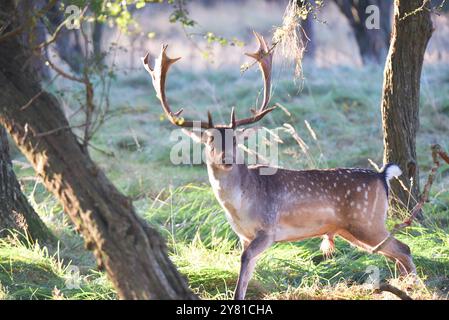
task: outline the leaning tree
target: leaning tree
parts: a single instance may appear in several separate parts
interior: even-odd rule
[[[39,241],[40,243],[51,244],[55,241],[54,237],[42,221],[28,201],[26,197],[22,192],[21,187],[14,172],[9,152],[9,147],[6,130],[0,126],[0,237],[7,236],[14,232],[18,231],[20,235],[33,241]]]
[[[196,298],[167,255],[165,242],[158,232],[139,218],[136,214],[131,201],[117,190],[90,157],[88,151],[77,139],[56,98],[42,88],[36,75],[27,68],[23,68],[24,63],[31,58],[31,49],[21,42],[18,35],[30,25],[27,21],[18,26],[16,0],[1,0],[0,6],[0,124],[5,127],[42,180],[46,188],[55,195],[83,237],[87,248],[93,251],[100,268],[104,268],[116,289],[120,298],[129,299],[192,299]]]
[[[430,4],[428,0],[394,0],[394,21],[391,42],[384,72],[383,94],[381,104],[384,141],[384,163],[393,162],[399,164],[403,172],[401,180],[405,188],[397,181],[393,181],[391,185],[394,194],[402,206],[411,207],[415,204],[419,196],[419,173],[416,154],[416,136],[419,125],[419,113],[420,81],[425,51],[433,30],[431,17]]]

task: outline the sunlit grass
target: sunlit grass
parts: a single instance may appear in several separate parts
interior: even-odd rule
[[[116,297],[112,287],[103,274],[94,270],[83,270],[81,266],[76,266],[69,261],[65,261],[60,258],[59,249],[54,253],[50,253],[46,247],[42,247],[37,243],[23,242],[16,236],[12,235],[10,238],[0,240],[0,297],[3,299],[112,299]]]
[[[188,186],[171,191],[164,200],[154,200],[158,203],[148,208],[145,217],[152,223],[158,225],[166,236],[170,245],[171,257],[181,272],[187,276],[191,286],[201,297],[211,299],[231,298],[238,274],[241,250],[237,240],[214,201],[213,195],[206,187]],[[373,266],[379,268],[381,280],[396,279],[397,273],[394,265],[380,255],[369,254],[351,246],[343,240],[337,239],[337,249],[333,259],[324,259],[319,249],[319,239],[312,239],[296,243],[277,244],[262,254],[256,268],[255,274],[248,291],[248,298],[311,299],[374,299],[392,298],[389,294],[373,294],[372,290],[363,285],[367,278],[367,268]],[[398,234],[398,238],[410,246],[417,266],[420,286],[408,287],[400,281],[398,285],[406,288],[408,293],[417,298],[445,298],[447,294],[447,281],[449,269],[449,251],[447,231],[437,227],[427,228],[414,226],[403,233]]]
[[[239,267],[241,248],[209,186],[204,165],[173,166],[169,158],[171,143],[168,138],[172,128],[168,121],[160,121],[161,111],[147,78],[139,75],[119,78],[112,93],[113,109],[116,113],[94,137],[93,143],[99,148],[114,153],[112,157],[91,149],[95,160],[119,189],[133,199],[137,212],[160,231],[167,240],[172,260],[188,278],[191,288],[203,298],[212,299],[232,298]],[[289,132],[278,131],[283,143],[280,147],[280,165],[293,169],[361,166],[369,167],[368,157],[380,165],[382,161],[382,136],[380,112],[382,73],[380,69],[370,68],[357,69],[343,68],[322,69],[306,65],[304,69],[305,81],[302,91],[284,74],[274,73],[272,104],[278,102],[290,112],[290,116],[278,108],[261,123],[271,129],[284,127],[287,122],[309,147],[304,153]],[[96,271],[95,259],[83,246],[83,241],[55,199],[47,193],[30,168],[23,166],[23,158],[16,157],[19,161],[15,167],[31,203],[61,241],[59,249],[46,250],[41,247],[8,240],[0,241],[0,299],[114,299],[115,293],[104,273]],[[378,266],[382,278],[396,280],[396,269],[383,256],[368,254],[338,239],[336,253],[332,259],[325,260],[319,250],[319,238],[296,243],[277,244],[262,254],[249,287],[248,298],[264,299],[377,299],[392,298],[391,294],[377,294],[363,286],[368,266]],[[398,238],[411,247],[421,281],[418,286],[397,285],[416,298],[446,298],[449,291],[449,178],[449,166],[443,165],[440,169],[431,193],[430,201],[425,207],[425,227],[414,226],[399,234]],[[247,115],[260,97],[260,74],[251,70],[240,77],[238,69],[196,72],[174,68],[168,83],[168,91],[172,105],[184,107],[186,117],[205,119],[207,109],[211,110],[217,122],[227,122],[232,105],[237,106],[237,116]],[[432,163],[429,146],[437,141],[448,151],[447,129],[449,97],[447,67],[425,69],[424,76],[420,129],[417,145],[422,180]],[[67,289],[66,280],[69,265],[81,267],[81,289]],[[398,221],[389,221],[389,229]]]

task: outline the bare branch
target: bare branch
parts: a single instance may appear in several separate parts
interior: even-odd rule
[[[40,50],[46,47],[56,41],[59,34],[63,28],[66,24],[66,23],[69,18],[68,18],[64,20],[57,26],[57,27],[52,35],[51,35],[49,40],[41,43],[32,48],[32,50]],[[84,15],[88,7],[89,6],[85,6],[83,10],[81,11],[79,19],[80,18],[81,19]]]
[[[48,66],[49,66],[56,72],[63,77],[69,80],[85,84],[84,83],[84,79],[79,78],[75,76],[69,74],[54,64],[52,62],[49,58],[46,62]]]
[[[15,29],[4,34],[0,36],[0,42],[4,41],[10,38],[18,35],[25,31],[29,26],[31,26],[33,19],[35,20],[39,19],[49,11],[57,2],[57,0],[50,0],[47,4],[34,15],[26,20],[24,23]]]
[[[389,292],[395,295],[401,299],[402,300],[413,300],[407,293],[396,287],[388,283],[384,282],[383,282],[379,284],[379,289],[378,287],[377,291],[384,292]]]

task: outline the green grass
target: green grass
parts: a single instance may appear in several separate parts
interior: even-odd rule
[[[172,165],[169,160],[171,143],[168,138],[172,128],[166,120],[160,121],[161,111],[146,75],[119,78],[111,91],[114,115],[94,137],[93,145],[115,155],[111,157],[92,149],[92,156],[121,191],[133,198],[137,213],[157,227],[167,240],[171,257],[182,273],[186,275],[193,290],[203,298],[216,299],[231,299],[238,273],[240,246],[208,184],[204,165]],[[421,281],[412,285],[396,280],[394,266],[382,256],[365,253],[337,239],[337,251],[332,259],[324,259],[319,251],[319,239],[314,239],[296,243],[277,244],[262,254],[249,288],[248,297],[260,299],[373,299],[392,298],[389,294],[376,294],[362,285],[368,276],[364,272],[370,266],[379,267],[382,278],[391,279],[415,298],[447,298],[449,283],[449,166],[442,165],[431,193],[431,201],[426,206],[426,227],[413,226],[397,237],[411,247]],[[302,152],[290,134],[281,131],[280,165],[289,168],[352,166],[369,167],[368,157],[379,164],[382,160],[382,136],[379,100],[381,91],[382,72],[373,68],[354,69],[342,68],[320,69],[306,65],[304,86],[301,91],[287,76],[275,76],[273,102],[278,102],[288,109],[291,117],[279,109],[269,115],[262,124],[271,129],[290,123],[309,147],[307,154]],[[34,174],[17,152],[12,150],[17,161],[15,168],[24,185],[24,190],[34,207],[60,240],[60,248],[46,249],[34,244],[25,244],[13,239],[0,241],[0,299],[115,299],[115,292],[104,273],[96,271],[95,258],[83,248],[83,242],[54,198],[46,192],[41,183],[32,179]],[[236,105],[238,116],[247,115],[249,106],[256,104],[260,81],[258,73],[250,71],[241,76],[236,71],[193,72],[175,68],[167,86],[172,107],[183,106],[187,117],[204,118],[209,108],[218,122],[228,122],[231,105]],[[417,141],[417,147],[423,184],[431,165],[429,144],[437,142],[449,151],[448,128],[449,83],[447,79],[448,66],[434,67],[425,69],[422,90],[421,125]],[[70,270],[69,266],[78,266],[82,272],[80,289],[68,289],[66,283]],[[308,121],[316,134],[316,141],[303,121]],[[391,228],[395,221],[388,221]]]
[[[224,218],[214,201],[213,196],[207,187],[188,186],[173,190],[160,206],[147,209],[145,216],[150,222],[160,227],[164,232],[172,250],[172,258],[182,272],[187,275],[193,289],[205,298],[230,298],[238,274],[240,247]],[[287,292],[293,288],[337,287],[343,284],[360,287],[367,278],[366,269],[370,266],[377,266],[380,270],[381,278],[387,279],[396,277],[395,267],[382,256],[369,254],[351,246],[339,238],[336,243],[337,251],[332,259],[324,259],[319,249],[320,239],[312,239],[301,242],[278,244],[263,253],[257,265],[256,271],[248,293],[248,298],[262,298],[270,294],[282,299],[282,293]],[[398,238],[411,247],[420,278],[427,284],[430,292],[441,291],[440,297],[446,297],[449,266],[449,237],[446,230],[435,226],[430,228],[416,227],[410,228],[404,233],[399,234]],[[366,289],[363,298],[370,298],[370,291]]]
[[[91,269],[87,271],[80,268],[74,269],[76,266],[70,263],[65,262],[59,258],[59,250],[53,254],[49,254],[48,249],[37,244],[27,243],[20,242],[16,236],[11,239],[5,240],[0,240],[0,282],[1,286],[0,295],[2,299],[78,299],[82,300],[89,299],[112,299],[116,297],[112,287],[106,278],[104,274]]]

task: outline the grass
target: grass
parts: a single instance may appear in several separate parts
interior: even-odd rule
[[[232,293],[238,272],[240,250],[237,240],[231,231],[223,216],[216,205],[210,205],[215,201],[208,187],[201,188],[189,186],[174,190],[161,207],[149,209],[150,214],[145,216],[152,223],[163,227],[172,249],[172,258],[182,272],[186,274],[193,289],[204,298],[220,299],[232,297]],[[382,256],[369,254],[354,248],[341,239],[336,240],[337,251],[332,259],[324,259],[319,249],[319,239],[312,239],[298,243],[277,244],[262,254],[248,292],[248,298],[314,298],[376,298],[368,288],[362,284],[367,280],[366,269],[371,266],[379,267],[381,279],[396,278],[396,269]],[[449,237],[446,230],[436,227],[429,228],[414,227],[398,235],[398,238],[408,244],[412,250],[421,282],[408,289],[411,295],[420,298],[446,298],[448,293],[449,251]],[[388,293],[376,297],[379,298],[388,297]],[[354,288],[353,297],[349,294]],[[344,286],[345,292],[339,292]]]
[[[115,153],[112,158],[92,149],[93,156],[120,190],[133,198],[137,212],[150,223],[156,226],[168,241],[171,257],[181,272],[189,278],[190,287],[204,299],[227,299],[232,297],[239,266],[240,245],[207,183],[207,175],[202,165],[172,165],[169,160],[170,146],[165,139],[154,139],[170,133],[171,126],[160,120],[160,110],[147,84],[139,78],[118,79],[115,107],[119,115],[107,122],[94,139],[95,146]],[[307,154],[302,152],[291,135],[279,130],[282,141],[280,160],[282,166],[296,168],[346,166],[368,166],[368,158],[381,163],[382,143],[378,103],[381,75],[379,70],[342,68],[341,73],[334,70],[310,68],[303,91],[294,90],[288,80],[276,80],[273,101],[280,103],[292,113],[290,117],[280,110],[274,112],[265,123],[270,128],[281,127],[283,123],[290,123],[309,147]],[[114,299],[116,293],[103,273],[96,271],[95,260],[83,247],[82,239],[73,229],[72,225],[54,198],[45,191],[23,159],[19,158],[15,167],[24,184],[24,190],[33,205],[60,240],[60,249],[45,249],[36,244],[25,244],[4,239],[0,243],[0,298],[7,299]],[[324,259],[319,251],[319,238],[298,243],[276,244],[262,255],[248,290],[248,298],[267,299],[378,299],[393,298],[389,293],[375,294],[363,284],[367,278],[366,269],[371,266],[379,267],[381,278],[398,282],[394,266],[381,256],[368,254],[352,247],[342,240],[337,240],[337,250],[333,259]],[[411,247],[420,279],[419,284],[396,283],[416,298],[447,298],[449,283],[449,223],[448,166],[442,166],[432,192],[431,202],[426,206],[427,227],[413,227],[397,236]],[[421,128],[417,143],[422,173],[430,168],[431,162],[429,148],[430,143],[440,142],[446,150],[448,141],[444,139],[445,127],[434,126],[436,117],[448,117],[439,110],[449,103],[448,90],[435,90],[424,83]],[[213,88],[218,81],[222,89],[216,91],[217,97],[203,96],[195,106],[186,110],[193,116],[202,116],[215,99],[227,106],[235,101],[231,94],[236,83],[221,82],[222,77],[233,78],[224,71],[209,82]],[[173,102],[182,101],[184,92],[192,92],[188,105],[197,100],[197,85],[188,80],[200,76],[178,71],[180,92],[171,81],[168,89]],[[253,82],[258,80],[257,74],[249,73],[236,81],[242,94],[238,103],[240,116],[246,112],[245,106],[255,102]],[[79,289],[68,289],[66,284],[71,272],[70,266],[78,266],[82,281]],[[130,86],[126,83],[132,83],[135,93],[135,103],[127,105],[121,90]],[[425,74],[430,84],[439,80],[443,73],[436,68],[426,70]],[[228,117],[228,108],[212,109],[217,119]],[[315,140],[303,120],[307,121],[318,138]],[[368,76],[372,81],[360,81]]]
[[[115,298],[115,294],[105,275],[92,269],[83,272],[75,266],[60,259],[58,250],[55,254],[51,255],[46,247],[41,247],[38,243],[20,242],[16,236],[6,240],[0,240],[0,297],[3,299],[77,299],[81,300],[98,299],[111,299]]]

